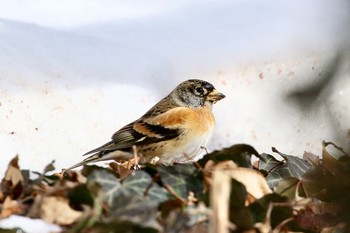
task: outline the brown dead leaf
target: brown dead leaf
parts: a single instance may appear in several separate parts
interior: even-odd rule
[[[231,180],[232,178],[243,184],[246,188],[248,194],[246,198],[245,204],[248,205],[254,201],[268,194],[272,193],[272,191],[269,187],[265,179],[261,173],[251,168],[238,167],[231,161],[226,161],[216,164],[214,162],[208,161],[205,168],[206,179],[210,182],[211,194],[210,203],[213,213],[211,220],[211,232],[230,232],[230,229],[234,229],[235,227],[229,220],[229,208],[228,210],[231,188]]]
[[[311,165],[317,166],[322,164],[322,161],[319,156],[316,155],[312,153],[308,152],[304,152],[303,157],[303,159],[309,163]]]
[[[216,170],[214,171],[222,170],[226,171],[231,177],[245,185],[246,189],[249,194],[250,198],[253,197],[253,199],[258,199],[268,194],[272,193],[272,191],[268,185],[263,175],[259,172],[253,169],[249,168],[241,167],[237,167],[237,165],[231,161],[225,161],[214,165],[208,161],[205,167],[205,170]],[[251,202],[248,200],[249,204]]]
[[[247,198],[247,204],[251,203],[256,200],[268,194],[272,193],[272,191],[269,187],[263,175],[259,172],[251,168],[239,167],[231,160],[224,161],[216,164],[210,159],[205,165],[204,170],[203,168],[204,173],[204,177],[205,187],[207,191],[212,183],[212,176],[211,174],[215,171],[226,171],[231,177],[245,185],[248,193],[249,194]]]
[[[18,183],[23,182],[24,179],[19,168],[18,161],[18,155],[10,161],[7,171],[6,171],[4,179],[11,182],[13,186],[16,186]]]
[[[141,160],[142,156],[140,154],[139,155],[136,147],[135,144],[132,148],[133,152],[132,156],[133,156],[132,158],[124,159],[125,162],[121,162],[119,163],[120,165],[121,166],[128,170],[133,170],[132,168],[136,166],[136,168]]]
[[[255,197],[253,198],[258,199],[268,194],[272,194],[272,191],[268,185],[263,175],[259,172],[253,169],[247,168],[239,167],[229,171],[231,177],[245,185],[246,189],[250,196]]]
[[[36,218],[40,218],[49,223],[52,223],[60,225],[69,225],[75,222],[78,218],[82,216],[83,213],[75,210],[70,207],[68,199],[64,197],[60,196],[47,196],[37,195],[31,208],[28,214],[29,217]]]
[[[340,209],[338,205],[330,203],[323,202],[316,199],[312,199],[304,205],[304,208],[302,208],[296,212],[295,219],[299,226],[305,229],[320,231],[327,227],[332,227],[339,223],[340,217],[339,213]]]
[[[85,176],[83,176],[81,172],[79,172],[71,170],[67,171],[63,170],[62,172],[58,173],[54,173],[53,175],[57,176],[61,182],[65,179],[78,184],[82,184],[86,183],[87,179]]]
[[[133,172],[132,170],[128,169],[128,163],[130,162],[124,162],[126,163],[120,164],[115,162],[111,162],[109,165],[111,169],[117,173],[118,174],[119,174],[120,179],[124,179],[125,178]]]
[[[11,160],[5,173],[5,175],[1,182],[1,189],[4,195],[6,196],[10,195],[12,199],[16,199],[21,195],[23,188],[23,183],[24,179],[18,165],[18,154],[16,157]]]
[[[262,222],[258,222],[254,224],[254,227],[259,230],[260,233],[270,233],[271,231],[271,227],[270,223]]]
[[[212,172],[215,170],[228,170],[233,169],[238,167],[237,164],[236,164],[231,160],[224,161],[217,164],[212,160],[208,160],[210,161],[207,161],[203,169],[204,185],[204,189],[205,193],[208,189],[209,191],[210,186],[212,183]]]
[[[322,229],[321,233],[329,233],[340,232],[344,232],[345,227],[346,229],[346,224],[342,222],[336,225],[337,226],[327,227]]]
[[[4,203],[2,205],[0,215],[0,219],[9,217],[10,216],[14,214],[18,214],[22,212],[23,211],[23,207],[18,201],[12,200],[8,195],[5,199]]]
[[[0,203],[3,203],[5,196],[0,187]]]
[[[225,161],[215,164],[215,166],[212,166],[212,170],[230,170],[234,169],[238,167],[236,163],[235,164],[232,160],[229,160]],[[207,168],[207,164],[205,167]],[[208,162],[210,162],[209,160]]]
[[[229,207],[231,187],[231,178],[227,171],[223,170],[213,170],[212,180],[210,200],[210,205],[212,209],[212,214],[210,220],[209,228],[209,232],[215,232],[226,233],[230,232],[230,228],[233,229],[236,227],[229,221]]]
[[[341,165],[341,163],[336,159],[327,151],[327,146],[331,143],[323,142],[322,147],[322,158],[324,167],[328,170],[334,175],[338,172]]]

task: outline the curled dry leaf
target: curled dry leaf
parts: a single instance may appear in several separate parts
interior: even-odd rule
[[[141,157],[140,156],[136,156],[132,158],[127,161],[126,161],[122,163],[120,163],[120,167],[121,166],[128,170],[131,170],[131,168],[138,165],[141,159]]]
[[[122,164],[120,164],[116,162],[112,162],[109,164],[110,168],[118,174],[119,174],[119,178],[122,180],[129,176],[132,172],[130,169],[129,161]]]
[[[265,179],[262,175],[262,174],[255,170],[254,169],[244,168],[239,167],[230,171],[230,176],[243,184],[244,184],[249,194],[255,198],[256,199],[258,199],[268,194],[272,194],[272,190],[269,187]]]
[[[2,191],[5,196],[11,196],[12,199],[17,199],[21,194],[23,189],[23,185],[24,179],[22,174],[19,168],[18,161],[18,156],[17,156],[11,160],[8,167],[7,171],[5,172],[5,176],[2,180],[1,183],[1,189]]]
[[[14,186],[15,186],[21,182],[23,182],[24,179],[19,168],[18,161],[18,156],[17,156],[13,159],[12,159],[5,174],[5,175],[4,179],[7,181],[11,181],[13,187]]]
[[[328,233],[341,232],[345,232],[346,228],[346,224],[342,222],[336,225],[337,226],[327,227],[322,229],[321,233]]]
[[[209,160],[206,164],[204,168],[204,169],[208,171],[219,170],[228,170],[233,169],[238,167],[237,164],[230,160],[224,161],[219,163],[215,163],[213,160]]]
[[[9,196],[7,197],[6,197],[3,204],[2,205],[0,213],[0,219],[2,218],[6,218],[14,214],[18,214],[22,212],[23,212],[23,207],[18,201],[12,200]]]
[[[227,171],[220,170],[216,170],[213,172],[212,179],[210,202],[210,205],[212,209],[212,214],[210,220],[209,228],[209,232],[213,232],[228,233],[232,224],[229,219],[229,207],[231,187],[231,178]]]
[[[139,167],[139,162],[142,160],[141,156],[137,156],[136,151],[134,154],[134,157],[127,160],[128,161],[120,162],[113,162],[109,163],[109,167],[118,174],[120,179],[122,180],[128,177],[133,171],[133,170],[137,170],[140,166]]]
[[[324,160],[319,163],[318,157],[312,154],[306,154],[312,165],[299,158],[279,153],[284,159],[281,163],[272,156],[262,153],[258,168],[267,171],[268,176],[264,178],[259,172],[253,169],[238,167],[236,163],[236,155],[227,150],[220,154],[209,156],[204,160],[195,164],[177,164],[173,166],[153,166],[148,164],[142,165],[140,170],[133,171],[127,170],[138,166],[137,152],[124,164],[112,162],[110,166],[114,172],[107,169],[94,166],[85,166],[82,172],[67,171],[61,174],[49,175],[45,172],[52,170],[53,162],[46,167],[43,174],[35,173],[40,176],[33,181],[24,171],[19,169],[17,157],[12,160],[1,183],[0,198],[0,218],[15,214],[21,214],[65,226],[68,232],[105,232],[109,231],[128,232],[185,232],[209,232],[253,232],[257,228],[262,232],[276,232],[297,231],[303,228],[312,232],[316,229],[320,232],[323,228],[328,227],[324,233],[338,230],[348,232],[350,223],[348,219],[349,199],[348,195],[350,177],[349,172],[350,158],[343,158],[336,161],[327,158],[332,155],[330,146],[323,150]],[[265,180],[269,182],[274,190],[273,194]],[[239,154],[246,158],[246,153],[239,150]],[[203,181],[208,186],[203,193]],[[324,200],[321,203],[314,201],[318,199]]]
[[[230,160],[222,162],[221,162],[217,164],[212,160],[209,160],[205,165],[204,170],[203,168],[204,180],[204,190],[205,192],[209,190],[210,186],[212,183],[212,172],[215,170],[228,170],[233,169],[239,167],[234,162]]]
[[[309,152],[304,152],[303,157],[303,159],[311,165],[317,166],[322,164],[322,161],[320,157],[319,156]]]
[[[295,221],[304,229],[317,231],[318,232],[327,227],[332,227],[338,224],[340,220],[339,207],[335,205],[315,200],[312,201],[306,204],[303,209],[300,209],[294,217]]]
[[[238,167],[231,161],[227,161],[220,163],[213,167],[214,170],[225,170],[230,176],[232,178],[244,184],[249,194],[256,199],[258,199],[264,196],[265,195],[272,193],[272,191],[268,185],[263,175],[259,172],[255,170],[250,168]]]
[[[271,225],[267,223],[263,222],[258,222],[254,224],[254,227],[259,230],[260,233],[270,233],[271,231]]]
[[[262,174],[255,170],[250,168],[238,167],[230,161],[226,161],[215,165],[209,164],[206,168],[211,168],[212,172],[208,172],[208,174],[212,174],[211,187],[210,203],[213,213],[211,219],[210,232],[230,232],[237,227],[240,230],[244,229],[245,224],[249,224],[249,220],[243,222],[237,221],[237,216],[244,216],[249,219],[250,214],[247,212],[244,206],[249,204],[258,199],[272,192]]]
[[[328,146],[331,145],[335,148],[336,151],[333,153],[338,154],[336,153],[341,154],[344,156],[348,156],[341,147],[338,146],[331,142],[327,142],[323,141],[322,146],[322,159],[324,167],[334,175],[337,175],[338,172],[342,171],[342,163],[338,161],[338,160],[334,158],[335,156],[330,154],[327,149]]]
[[[59,196],[50,196],[46,197],[43,197],[40,204],[39,211],[39,217],[46,221],[46,222],[53,223],[61,225],[69,225],[75,222],[82,214],[82,212],[74,210],[69,206],[69,202],[66,198]]]
[[[2,191],[0,187],[0,203],[2,203],[5,197],[4,193]]]

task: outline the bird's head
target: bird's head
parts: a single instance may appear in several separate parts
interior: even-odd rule
[[[211,106],[218,101],[224,98],[225,95],[216,90],[213,85],[205,81],[197,79],[191,79],[181,83],[173,90],[171,94],[177,101],[181,106],[191,107],[195,107]]]

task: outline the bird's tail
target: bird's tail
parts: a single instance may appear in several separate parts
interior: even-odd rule
[[[110,151],[112,152],[102,154],[101,152],[96,153],[88,157],[82,161],[66,169],[63,170],[67,171],[71,170],[73,169],[87,164],[92,163],[103,161],[114,160],[126,161],[133,158],[133,155],[134,154],[123,151],[118,150],[114,151]]]

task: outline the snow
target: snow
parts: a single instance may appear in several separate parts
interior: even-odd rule
[[[0,157],[0,174],[4,174],[7,164],[14,155],[19,154],[21,168],[42,171],[45,165],[55,159],[57,171],[81,160],[84,153],[108,141],[111,135],[122,126],[136,119],[175,87],[181,81],[191,78],[200,78],[211,82],[228,97],[213,106],[217,124],[213,139],[208,146],[209,150],[217,149],[237,143],[250,143],[260,152],[269,152],[272,146],[276,146],[280,151],[301,156],[305,149],[319,155],[322,139],[333,140],[345,146],[349,118],[349,100],[350,94],[348,64],[343,65],[343,70],[331,86],[335,91],[323,96],[311,111],[305,111],[287,98],[289,94],[303,87],[317,83],[326,66],[333,61],[336,53],[348,45],[350,16],[348,0],[329,1],[325,0],[271,1],[208,1],[141,1],[43,0],[0,0],[0,123]],[[340,130],[342,138],[336,136]]]
[[[61,227],[58,226],[53,224],[49,224],[40,219],[33,219],[26,217],[14,215],[13,215],[5,219],[0,220],[0,228],[5,229],[21,228],[24,232],[29,233],[37,233],[56,232],[60,232],[62,231]],[[20,233],[23,231],[18,230],[16,232]]]

